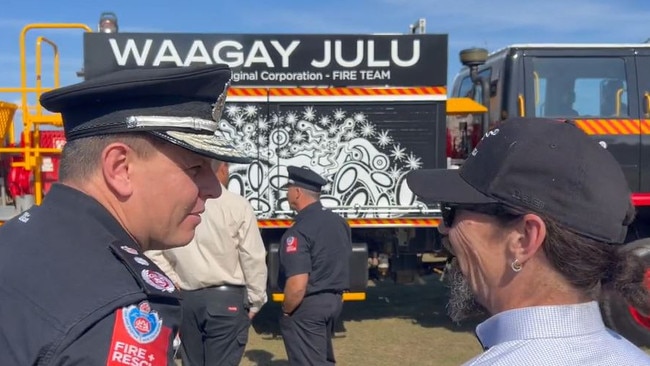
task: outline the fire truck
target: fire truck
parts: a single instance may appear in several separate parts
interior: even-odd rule
[[[120,69],[149,67],[183,67],[196,64],[225,63],[232,68],[232,84],[219,128],[255,161],[251,165],[232,164],[228,189],[247,198],[255,209],[260,229],[268,250],[269,288],[275,301],[282,300],[277,285],[277,252],[281,235],[292,223],[292,213],[281,186],[286,183],[287,165],[307,166],[329,180],[321,198],[322,203],[347,219],[353,231],[352,282],[350,292],[344,295],[344,300],[364,300],[369,272],[401,282],[412,282],[419,271],[443,267],[446,258],[436,230],[440,217],[440,210],[418,201],[406,184],[405,175],[415,169],[457,166],[472,144],[477,142],[481,129],[468,127],[481,121],[487,109],[470,98],[447,98],[447,35],[443,34],[292,34],[225,34],[119,33],[115,15],[101,19],[99,32],[83,24],[33,24],[25,26],[20,36],[21,86],[0,88],[0,93],[20,93],[21,104],[0,103],[0,189],[0,222],[16,215],[33,204],[39,204],[58,177],[59,154],[65,142],[60,115],[47,112],[36,102],[43,92],[60,86],[59,55],[56,43],[42,36],[37,36],[33,56],[28,56],[27,34],[62,29],[83,30],[83,70],[77,73],[87,80]],[[44,45],[53,50],[54,85],[43,85]],[[26,67],[32,64],[36,66],[33,72]],[[11,118],[17,111],[20,118]]]
[[[26,34],[35,31],[73,28],[83,31],[83,69],[79,74],[87,79],[125,68],[160,67],[186,67],[194,64],[225,63],[233,69],[233,78],[220,128],[256,161],[246,165],[232,164],[229,189],[247,198],[254,208],[269,255],[269,290],[276,301],[282,300],[277,287],[277,252],[281,235],[291,224],[292,212],[280,187],[285,183],[287,165],[309,166],[328,180],[321,202],[347,219],[353,231],[354,251],[351,261],[352,287],[345,300],[364,300],[369,271],[402,282],[412,282],[419,271],[442,269],[447,258],[436,229],[440,220],[440,208],[420,202],[407,187],[405,175],[416,168],[458,168],[487,129],[510,115],[567,117],[576,118],[578,124],[617,156],[630,180],[639,214],[630,236],[630,249],[645,249],[645,206],[650,204],[645,176],[644,135],[650,128],[647,124],[648,94],[641,85],[643,53],[648,45],[514,47],[490,54],[480,48],[461,51],[460,59],[467,67],[456,76],[449,98],[446,85],[448,36],[444,34],[232,34],[120,33],[115,18],[104,18],[97,33],[85,24],[27,24],[20,36],[21,86],[0,88],[0,93],[21,93],[21,104],[0,103],[0,221],[13,217],[32,204],[39,204],[57,178],[59,153],[65,142],[60,115],[47,113],[36,102],[42,92],[59,86],[58,50],[54,41],[38,36],[32,58],[27,56]],[[641,345],[650,344],[650,320],[607,292],[602,299],[608,324]],[[52,46],[54,55],[54,85],[42,86],[42,45]],[[573,87],[572,106],[584,119],[559,108],[559,93]],[[33,63],[37,69],[31,74],[26,68]],[[614,104],[597,104],[605,99]],[[12,118],[18,110],[21,119]],[[563,63],[552,65],[553,58]]]

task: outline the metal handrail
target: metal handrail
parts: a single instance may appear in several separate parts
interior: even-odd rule
[[[26,38],[28,32],[37,29],[81,29],[87,32],[94,31],[89,26],[79,23],[35,23],[29,24],[22,28],[19,41],[20,65],[20,87],[0,88],[0,92],[15,93],[20,93],[20,107],[22,112],[23,128],[22,138],[23,146],[16,147],[13,125],[11,127],[9,141],[12,147],[0,148],[0,152],[23,154],[23,161],[11,163],[13,167],[19,167],[33,171],[34,183],[34,204],[40,204],[43,196],[42,188],[43,184],[41,174],[41,154],[49,154],[60,153],[60,149],[40,147],[40,125],[53,125],[58,127],[62,125],[60,114],[43,114],[43,109],[39,102],[35,107],[29,106],[28,95],[34,92],[37,101],[42,93],[60,87],[60,61],[59,50],[56,44],[50,40],[42,36],[37,37],[36,42],[35,68],[36,80],[36,87],[27,87],[27,71]],[[49,88],[42,87],[42,47],[44,42],[52,47],[54,60],[53,67],[54,86]]]

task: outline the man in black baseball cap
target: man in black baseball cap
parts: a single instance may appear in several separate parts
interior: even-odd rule
[[[173,346],[180,322],[179,295],[172,281],[141,252],[151,249],[163,249],[185,245],[192,239],[206,200],[221,195],[220,186],[211,168],[212,159],[241,163],[249,161],[218,128],[231,75],[228,66],[212,65],[206,67],[124,70],[45,93],[40,100],[45,109],[61,113],[67,140],[60,162],[60,183],[54,185],[41,204],[0,227],[0,292],[4,294],[0,307],[0,365],[53,364],[173,364]]]
[[[617,244],[623,243],[634,214],[628,184],[618,163],[608,151],[592,140],[571,122],[533,118],[511,118],[487,133],[459,170],[420,170],[409,173],[407,180],[410,189],[424,201],[440,203],[444,223],[439,229],[450,252],[455,256],[448,274],[452,286],[449,307],[451,318],[459,320],[478,307],[484,308],[493,316],[477,327],[477,334],[486,352],[474,359],[472,365],[506,365],[524,362],[535,364],[650,364],[650,358],[625,339],[605,328],[594,295],[602,284],[617,288],[637,289],[623,293],[631,304],[647,311],[650,303],[647,290],[643,286],[644,266],[634,254],[619,252]]]

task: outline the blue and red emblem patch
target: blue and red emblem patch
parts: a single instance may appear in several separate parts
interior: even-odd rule
[[[163,321],[156,311],[152,310],[148,301],[144,301],[136,305],[132,305],[121,308],[116,311],[112,338],[106,365],[108,366],[133,365],[149,366],[167,364],[167,358],[172,330],[168,327],[163,325]]]
[[[289,253],[296,252],[298,248],[298,240],[297,238],[293,236],[289,236],[286,240],[286,245],[285,249],[286,253]]]
[[[152,311],[148,302],[141,302],[138,306],[132,305],[125,308],[122,313],[124,324],[129,335],[138,342],[142,344],[149,343],[156,339],[160,332],[162,327],[162,321],[159,317],[156,311]]]

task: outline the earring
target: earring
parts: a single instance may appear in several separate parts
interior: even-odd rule
[[[514,272],[520,272],[522,268],[522,264],[520,263],[518,259],[516,259],[511,263],[511,267]]]

